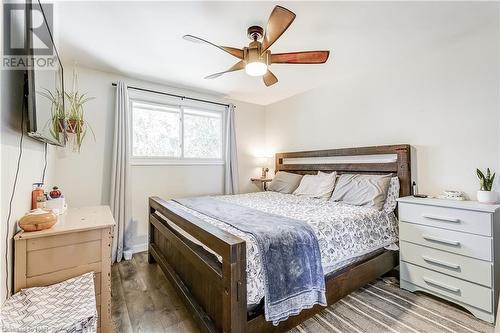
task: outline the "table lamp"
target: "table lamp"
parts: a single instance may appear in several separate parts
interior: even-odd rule
[[[268,166],[270,161],[270,157],[266,156],[260,156],[258,159],[258,164],[262,166],[261,169],[262,170],[261,177],[262,179],[266,179],[267,178],[267,174],[269,171],[269,170]]]

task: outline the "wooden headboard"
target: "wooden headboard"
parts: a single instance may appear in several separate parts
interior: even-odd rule
[[[283,171],[302,174],[310,174],[315,173],[320,170],[327,172],[335,171],[340,174],[345,173],[386,174],[391,173],[399,177],[400,185],[400,196],[406,196],[411,194],[411,172],[410,145],[403,144],[401,145],[392,145],[365,147],[293,152],[277,153],[275,161],[275,171]],[[329,161],[321,162],[321,159],[327,160],[332,157],[338,161]],[[343,160],[342,157],[350,157],[352,160]],[[313,159],[318,159],[318,163],[311,163]],[[299,162],[302,158],[303,162]]]

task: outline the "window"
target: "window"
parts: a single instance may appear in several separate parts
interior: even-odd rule
[[[184,128],[183,132],[184,136],[184,157],[189,158],[199,158],[222,159],[222,116],[220,112],[210,112],[191,109],[184,109],[184,120],[183,122]]]
[[[134,100],[131,102],[132,126],[131,161],[136,162],[155,163],[198,162],[202,163],[213,162],[221,163],[223,158],[223,110],[211,110],[193,107],[168,105]]]
[[[133,102],[133,135],[132,156],[137,157],[181,157],[180,136],[180,111],[176,108],[161,106],[150,104]]]

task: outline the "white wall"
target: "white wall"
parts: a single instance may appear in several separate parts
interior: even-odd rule
[[[0,244],[1,248],[0,255],[0,303],[4,302],[6,295],[6,275],[5,268],[9,267],[9,287],[12,282],[12,237],[16,231],[16,221],[31,208],[31,192],[33,183],[41,181],[44,164],[44,144],[24,136],[23,151],[16,190],[12,206],[12,213],[9,225],[6,225],[10,199],[14,181],[19,151],[19,143],[21,132],[20,124],[21,120],[22,97],[23,89],[23,72],[0,70],[1,82],[1,133],[0,137],[1,157],[1,218],[0,229],[1,239]],[[49,146],[48,155],[48,163],[46,173],[46,184],[51,184],[53,176],[53,149]],[[9,250],[8,263],[5,262],[5,234],[8,230],[9,234]]]
[[[79,90],[96,98],[86,105],[85,114],[96,135],[96,142],[89,136],[84,143],[80,153],[74,153],[67,149],[57,149],[56,180],[65,194],[68,205],[75,207],[89,205],[109,204],[110,171],[111,165],[115,88],[111,86],[112,82],[123,80],[131,85],[217,101],[230,102],[222,98],[135,80],[118,75],[80,67],[78,71],[79,81]],[[156,195],[167,198],[195,195],[223,193],[223,167],[219,165],[193,165],[189,166],[169,165],[154,166],[132,166],[131,170],[133,201],[132,213],[134,221],[133,230],[133,243],[140,247],[147,242],[147,200],[149,196]],[[250,182],[250,178],[259,174],[259,170],[255,157],[265,144],[264,127],[264,107],[255,105],[234,101],[236,108],[236,124],[239,164],[240,192],[256,191],[257,187]],[[70,87],[72,75],[72,65],[65,65],[66,87]]]
[[[497,11],[498,3],[469,4],[450,5],[450,10],[432,10],[433,3],[423,3],[422,6],[429,6],[429,14],[421,26],[407,27],[403,15],[411,15],[410,11],[400,10],[401,15],[387,15],[383,21],[383,26],[393,26],[393,29],[379,29],[374,23],[372,32],[357,31],[356,44],[357,52],[344,52],[342,43],[331,58],[338,68],[331,79],[331,83],[266,107],[266,138],[268,146],[275,151],[288,151],[405,143],[416,147],[417,170],[413,170],[421,193],[439,194],[445,189],[463,190],[473,198],[478,187],[475,168],[498,168],[500,158],[499,101],[499,18],[485,20],[491,10]],[[393,9],[399,6],[421,6],[418,3],[391,3]],[[467,24],[462,24],[457,17],[467,18]],[[366,41],[371,49],[362,49]]]

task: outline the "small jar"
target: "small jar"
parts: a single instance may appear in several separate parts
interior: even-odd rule
[[[61,191],[57,188],[59,187],[55,186],[51,189],[53,190],[49,192],[50,198],[55,199],[60,197],[61,195]]]

